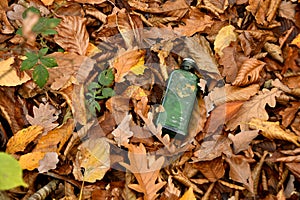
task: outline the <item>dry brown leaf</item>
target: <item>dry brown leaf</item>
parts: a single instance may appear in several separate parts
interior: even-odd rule
[[[244,186],[248,191],[252,193],[254,192],[253,187],[253,180],[251,175],[251,171],[249,163],[246,161],[245,157],[238,155],[232,155],[230,158],[226,157],[225,156],[225,160],[229,163],[230,167],[229,175],[232,180],[239,182],[244,184]]]
[[[139,62],[140,58],[144,56],[145,52],[144,50],[127,50],[127,51],[121,54],[114,60],[113,65],[113,66],[117,71],[115,75],[115,82],[122,82],[125,80],[124,77],[127,73],[128,74],[131,68],[132,67]]]
[[[244,86],[258,81],[260,77],[260,73],[263,68],[265,64],[265,63],[256,59],[252,58],[250,58],[243,63],[238,73],[236,78],[232,84],[236,86]]]
[[[226,25],[228,26],[223,27],[218,33],[214,42],[214,49],[217,54],[221,57],[223,54],[223,49],[229,46],[231,42],[238,40],[237,39],[237,35],[235,31],[235,27],[231,25]]]
[[[121,145],[126,147],[128,145],[129,139],[129,138],[133,136],[133,132],[130,129],[129,123],[131,122],[132,117],[133,116],[129,114],[127,115],[126,115],[118,126],[112,133],[112,134],[114,137],[114,139],[117,143],[120,148]]]
[[[210,161],[205,161],[194,163],[193,166],[197,169],[211,182],[215,182],[223,177],[225,173],[225,168],[223,164],[223,160],[220,156],[219,158],[216,158]]]
[[[17,132],[14,136],[10,138],[7,144],[6,152],[12,154],[16,153],[17,152],[24,151],[28,144],[35,140],[43,131],[43,127],[36,125],[35,126],[31,126],[27,128],[21,130]]]
[[[59,155],[55,152],[46,152],[44,156],[39,162],[38,170],[40,174],[41,173],[47,172],[52,169],[56,169],[57,166],[56,166],[59,161],[58,156]]]
[[[188,128],[188,133],[189,133],[188,137],[193,138],[201,131],[203,131],[205,124],[207,120],[205,103],[203,99],[201,98],[196,100],[194,104],[194,108],[192,113]]]
[[[278,162],[300,162],[300,155],[296,155],[294,156],[290,156],[277,158],[275,161]]]
[[[254,127],[254,128],[262,131],[261,134],[267,138],[272,139],[278,139],[288,141],[293,143],[299,147],[300,145],[300,144],[298,141],[298,136],[288,132],[284,131],[280,126],[279,122],[270,122],[257,118],[252,118],[250,122],[249,121],[249,125]]]
[[[175,32],[180,34],[186,36],[190,37],[196,33],[203,31],[207,28],[211,27],[213,23],[213,22],[212,18],[208,15],[206,15],[202,12],[200,12],[198,8],[192,7],[189,11],[189,17],[182,20],[185,24],[186,25],[180,25],[174,29]]]
[[[134,190],[135,190],[144,194],[144,200],[154,200],[160,195],[156,193],[167,183],[165,182],[156,183],[160,170],[164,163],[164,157],[161,157],[156,160],[150,156],[147,156],[145,147],[141,144],[137,146],[130,144],[127,146],[129,150],[128,157],[130,161],[130,165],[126,163],[119,163],[133,173],[137,180],[139,184],[130,184],[129,187]],[[150,161],[151,158],[151,163]]]
[[[228,135],[229,139],[231,139],[233,143],[233,149],[235,154],[237,154],[241,151],[248,149],[249,145],[254,138],[258,136],[258,130],[254,130],[250,131],[242,131],[239,133],[235,135],[230,134]]]
[[[175,186],[172,182],[172,178],[170,175],[168,178],[168,182],[165,190],[163,194],[166,198],[167,199],[171,199],[174,200],[172,199],[176,200],[179,199],[180,194],[180,190],[177,188]]]
[[[74,124],[75,126],[73,119],[69,119],[66,123],[58,127],[53,130],[48,132],[47,135],[40,137],[37,143],[37,144],[33,150],[33,152],[55,152],[59,153],[72,134],[74,129]]]
[[[265,120],[269,118],[267,111],[266,112],[265,107],[267,104],[271,107],[275,107],[276,103],[276,97],[280,96],[281,92],[276,88],[271,89],[273,90],[262,89],[257,95],[253,97],[249,100],[245,102],[236,114],[226,125],[227,125],[227,129],[232,130],[234,130],[239,124],[242,131],[243,130],[248,130],[248,125],[247,123],[253,118],[259,118]]]
[[[264,45],[264,49],[269,53],[271,57],[280,62],[283,63],[284,59],[283,59],[281,47],[277,45],[272,43],[266,42]]]
[[[10,34],[14,32],[14,28],[11,24],[7,17],[6,12],[8,9],[8,5],[7,1],[2,1],[0,7],[0,19],[1,23],[0,28],[0,32],[4,34]]]
[[[45,6],[49,6],[53,4],[55,0],[41,0]]]
[[[279,8],[279,16],[283,17],[284,18],[289,19],[293,21],[295,20],[295,10],[296,12],[295,8],[297,5],[292,3],[291,1],[281,1]]]
[[[101,4],[107,1],[108,0],[67,0],[67,1],[80,3],[87,4]]]
[[[76,157],[76,161],[74,162],[74,166],[73,173],[76,179],[76,180],[88,182],[93,183],[97,181],[102,179],[106,173],[110,168],[110,146],[106,138],[102,137],[102,138],[93,139],[89,139],[85,141],[78,147],[78,151]],[[82,167],[85,170],[83,175],[81,171]]]
[[[193,188],[191,187],[189,187],[189,188],[179,200],[196,200],[196,198],[193,192]]]
[[[72,52],[85,56],[89,41],[89,35],[86,29],[85,22],[86,24],[86,19],[82,18],[78,16],[64,16],[63,15],[62,20],[60,23],[56,28],[58,34],[55,34],[54,38],[55,42],[61,46],[65,51]]]
[[[58,123],[54,123],[58,118],[58,116],[54,114],[58,111],[53,106],[48,103],[44,104],[42,102],[39,106],[39,107],[34,106],[33,108],[33,112],[34,116],[32,118],[30,115],[26,115],[27,120],[28,120],[31,125],[38,125],[43,127],[43,133],[45,134],[49,131],[53,129],[58,126]]]
[[[25,72],[22,73],[24,73],[22,77],[18,77],[16,69],[11,65],[15,62],[14,57],[13,57],[8,58],[8,59],[0,61],[0,86],[15,86],[20,85],[26,82],[31,79],[29,75]]]
[[[21,156],[19,160],[19,163],[22,169],[33,170],[39,167],[39,161],[44,158],[45,154],[45,152],[31,152],[33,153],[28,153],[24,155]]]
[[[256,94],[259,90],[259,85],[257,84],[252,84],[246,87],[242,87],[232,86],[229,84],[225,84],[225,86],[220,88],[216,87],[214,90],[209,93],[207,97],[204,98],[206,105],[210,108],[214,106],[214,105],[218,106],[223,104],[227,102],[238,101],[245,101],[249,100],[250,97]]]
[[[289,69],[290,69],[295,72],[299,72],[300,71],[300,67],[297,64],[297,59],[299,59],[299,57],[298,48],[296,48],[291,46],[289,47],[288,48],[286,58],[284,62],[284,66],[282,70],[282,73],[284,73]]]
[[[289,126],[292,122],[294,120],[295,116],[298,111],[300,107],[300,102],[290,102],[291,106],[288,107],[283,110],[282,109],[279,113],[282,117],[282,125],[285,127]]]
[[[90,15],[101,21],[102,23],[106,23],[107,19],[107,15],[106,15],[102,12],[98,10],[98,9],[93,6],[89,5],[84,5],[83,7],[86,14],[86,15]]]
[[[222,135],[214,135],[213,137],[208,139],[206,138],[204,138],[204,142],[201,143],[201,145],[200,149],[194,152],[194,156],[196,156],[192,158],[193,162],[204,161],[210,161],[222,155],[222,154],[229,155],[229,156],[232,155],[231,147],[230,146],[232,142],[231,141],[231,140],[226,137]]]

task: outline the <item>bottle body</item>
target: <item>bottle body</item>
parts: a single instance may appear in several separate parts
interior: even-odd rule
[[[163,109],[164,111],[159,113],[156,120],[156,125],[161,124],[163,129],[163,133],[168,133],[172,138],[176,136],[181,137],[188,135],[188,129],[189,123],[194,106],[197,94],[197,89],[198,77],[194,74],[190,72],[185,70],[179,69],[172,72],[169,78],[166,91],[162,103]]]

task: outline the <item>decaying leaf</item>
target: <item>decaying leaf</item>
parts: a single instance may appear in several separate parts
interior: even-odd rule
[[[114,134],[114,139],[117,143],[120,148],[121,145],[126,147],[128,145],[129,139],[129,138],[133,136],[133,132],[130,129],[130,128],[129,124],[132,118],[132,116],[131,115],[127,115],[121,122],[118,126],[112,133],[113,136]]]
[[[193,166],[201,172],[210,182],[214,182],[223,177],[225,173],[225,169],[223,164],[223,160],[220,156],[219,158],[216,158],[210,161],[205,161],[194,163]]]
[[[144,194],[144,200],[154,200],[160,195],[156,193],[167,183],[165,182],[156,183],[157,177],[158,179],[159,172],[161,168],[164,163],[164,157],[161,157],[156,160],[150,157],[152,156],[147,156],[145,147],[141,144],[137,146],[130,144],[127,146],[129,150],[128,157],[130,161],[130,165],[126,163],[119,163],[132,172],[136,178],[139,184],[130,184],[129,187],[135,190]],[[150,163],[150,159],[152,160]]]
[[[35,125],[21,130],[17,132],[14,136],[10,138],[7,144],[6,152],[12,154],[20,151],[24,151],[28,144],[33,141],[43,132],[43,127],[41,126]]]
[[[56,28],[58,34],[55,34],[54,39],[57,44],[58,44],[67,51],[76,53],[80,55],[85,55],[86,53],[89,41],[89,37],[85,24],[86,20],[85,19],[78,16],[64,16],[63,18],[62,16],[62,20],[60,23]]]
[[[285,140],[293,143],[299,147],[300,145],[300,144],[298,141],[298,136],[288,132],[284,131],[280,126],[279,122],[270,122],[260,119],[256,118],[252,118],[249,124],[254,127],[254,128],[262,131],[261,134],[266,137],[270,139],[276,139]]]
[[[43,127],[44,133],[46,133],[51,130],[58,126],[58,123],[54,123],[58,118],[59,117],[54,114],[58,111],[55,108],[48,103],[44,104],[42,103],[38,106],[40,107],[33,107],[33,111],[34,115],[32,118],[30,115],[26,115],[27,120],[29,121],[31,125],[38,125]]]
[[[242,131],[243,130],[248,130],[248,125],[247,123],[253,118],[259,118],[265,120],[267,120],[269,116],[265,109],[265,107],[267,104],[271,107],[275,107],[276,103],[276,99],[275,98],[279,96],[281,93],[277,88],[273,88],[272,90],[263,89],[263,90],[249,100],[244,103],[236,114],[226,125],[227,125],[227,129],[234,130],[239,124]]]
[[[84,142],[78,147],[78,151],[76,156],[76,160],[74,164],[74,166],[73,173],[76,179],[80,181],[84,181],[92,183],[103,178],[105,174],[110,168],[110,148],[109,143],[108,143],[106,138],[98,138],[96,139],[89,139]],[[82,175],[81,169],[84,168],[84,172]]]
[[[49,171],[51,169],[55,169],[58,162],[59,162],[58,155],[56,152],[47,152],[47,154],[46,152],[44,156],[39,162],[38,170],[41,174],[42,173]]]
[[[31,79],[29,75],[25,72],[23,72],[23,76],[18,76],[16,70],[12,65],[15,61],[14,62],[14,57],[10,57],[10,58],[0,61],[0,86],[15,86],[20,85],[26,82]]]
[[[237,39],[237,35],[235,32],[235,27],[231,25],[230,25],[223,27],[218,33],[218,34],[216,37],[214,44],[214,49],[219,56],[222,56],[223,54],[223,49],[229,46],[231,42],[236,41]]]
[[[227,157],[225,158],[226,162],[228,162],[230,166],[230,168],[229,175],[231,179],[238,182],[243,183],[246,189],[250,191],[249,192],[253,193],[254,192],[253,187],[253,179],[252,179],[250,166],[249,164],[244,157],[239,155],[237,156],[233,155],[233,156],[229,158]]]

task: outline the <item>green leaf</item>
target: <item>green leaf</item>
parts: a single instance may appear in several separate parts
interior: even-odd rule
[[[8,190],[16,187],[21,186],[27,187],[28,185],[23,181],[22,176],[22,170],[17,160],[10,155],[3,152],[0,152],[0,190]]]
[[[36,58],[30,59],[28,58],[26,59],[22,62],[21,67],[20,69],[23,70],[28,70],[34,67],[34,66],[38,61],[38,59]]]
[[[112,69],[107,69],[109,70],[105,70],[100,73],[98,77],[98,82],[103,85],[106,86],[108,86],[112,84],[114,79],[114,75]]]
[[[37,65],[39,66],[36,66],[33,72],[33,79],[37,85],[41,88],[45,85],[49,77],[49,74],[46,68],[42,65]]]
[[[96,89],[100,89],[101,88],[101,84],[100,86],[99,84],[95,82],[91,82],[88,86],[88,90],[91,91],[92,91]]]
[[[41,34],[46,35],[53,35],[59,33],[55,30],[53,29],[50,29],[46,30]]]
[[[40,58],[41,57],[43,56],[46,55],[47,51],[48,53],[49,48],[43,48],[41,49],[40,49],[38,54]]]
[[[27,59],[33,60],[37,60],[39,58],[37,54],[30,52],[28,52],[24,55],[26,55]]]
[[[40,59],[41,63],[47,67],[52,68],[58,66],[57,62],[56,62],[55,58],[49,57],[41,57]]]
[[[106,98],[110,97],[115,95],[115,91],[111,88],[103,88],[102,92],[102,96]]]
[[[40,15],[40,11],[36,8],[32,6],[28,8],[22,13],[23,20],[24,19],[27,17],[27,13],[30,12],[32,12]]]
[[[41,34],[49,35],[51,33],[56,34],[56,32],[52,31],[60,22],[62,20],[55,18],[50,18],[41,17],[38,22],[33,26],[32,31],[38,34],[43,33]]]
[[[21,35],[22,37],[23,34],[22,27],[21,27],[17,29],[16,33],[17,35]]]
[[[101,107],[99,103],[93,99],[89,99],[88,103],[87,101],[88,105],[88,108],[91,113],[91,114],[95,116],[96,115],[96,111],[100,112],[101,111]]]

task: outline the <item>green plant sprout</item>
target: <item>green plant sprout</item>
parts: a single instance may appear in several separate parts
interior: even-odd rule
[[[22,62],[21,66],[21,70],[28,70],[34,68],[33,73],[33,79],[36,84],[41,88],[45,85],[49,77],[49,73],[47,69],[48,68],[52,68],[57,66],[57,62],[56,62],[55,58],[44,56],[48,53],[48,48],[41,48],[37,54],[30,52],[28,52],[25,54],[27,58]]]
[[[86,101],[89,111],[95,116],[97,111],[99,112],[101,111],[101,107],[97,100],[105,99],[111,97],[115,95],[115,91],[111,88],[110,87],[113,83],[114,79],[114,75],[112,69],[108,69],[103,71],[98,75],[98,79],[97,82],[91,82],[88,86],[88,91],[86,94],[87,99]]]

